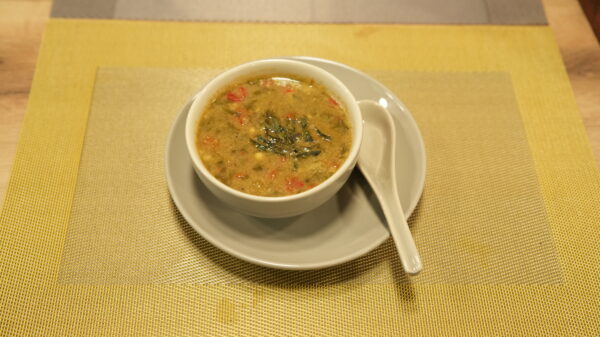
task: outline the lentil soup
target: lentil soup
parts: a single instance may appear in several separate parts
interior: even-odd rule
[[[327,88],[309,78],[278,74],[270,76],[253,77],[234,83],[218,92],[204,109],[199,122],[196,143],[199,155],[204,165],[213,176],[230,187],[246,193],[263,196],[282,196],[300,193],[316,186],[335,173],[348,156],[352,143],[352,132],[346,109]]]

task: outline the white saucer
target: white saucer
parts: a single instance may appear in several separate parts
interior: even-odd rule
[[[346,184],[336,196],[315,210],[297,217],[282,219],[261,219],[237,213],[219,201],[207,190],[196,176],[186,149],[184,133],[186,116],[191,103],[188,103],[179,114],[169,134],[166,149],[166,172],[169,189],[174,202],[185,219],[203,237],[221,250],[246,261],[273,268],[299,270],[323,268],[343,263],[364,255],[382,243],[389,235],[375,197],[357,169]],[[409,217],[415,208],[423,190],[425,174],[425,150],[419,130],[410,113],[395,95],[382,85],[365,74],[347,66],[323,59],[303,57],[294,58],[323,68],[342,80],[358,100],[369,99],[388,105],[388,109],[393,116],[398,132],[397,157],[398,177],[398,189],[405,213]]]

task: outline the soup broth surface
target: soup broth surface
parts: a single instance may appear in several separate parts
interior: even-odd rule
[[[352,144],[352,132],[346,109],[327,88],[311,79],[285,75],[275,75],[249,78],[232,84],[219,92],[204,109],[199,122],[196,143],[200,158],[211,174],[225,184],[242,192],[263,196],[282,196],[296,194],[315,187],[333,174],[347,158]]]

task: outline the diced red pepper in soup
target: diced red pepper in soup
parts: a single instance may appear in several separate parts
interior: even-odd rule
[[[328,103],[332,106],[336,107],[340,105],[339,104],[336,100],[331,97],[328,97]]]
[[[232,102],[240,102],[244,100],[247,96],[247,89],[242,86],[239,87],[227,93],[227,99]]]
[[[305,186],[305,183],[298,179],[298,177],[289,177],[287,181],[286,188],[288,192],[293,192],[297,191]]]

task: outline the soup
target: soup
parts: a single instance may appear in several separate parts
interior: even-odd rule
[[[196,143],[199,155],[204,165],[212,175],[230,187],[246,193],[263,196],[282,196],[296,194],[315,187],[333,174],[347,158],[352,144],[352,130],[346,109],[327,88],[311,79],[285,75],[274,75],[250,78],[234,83],[217,93],[204,110],[199,121]]]

